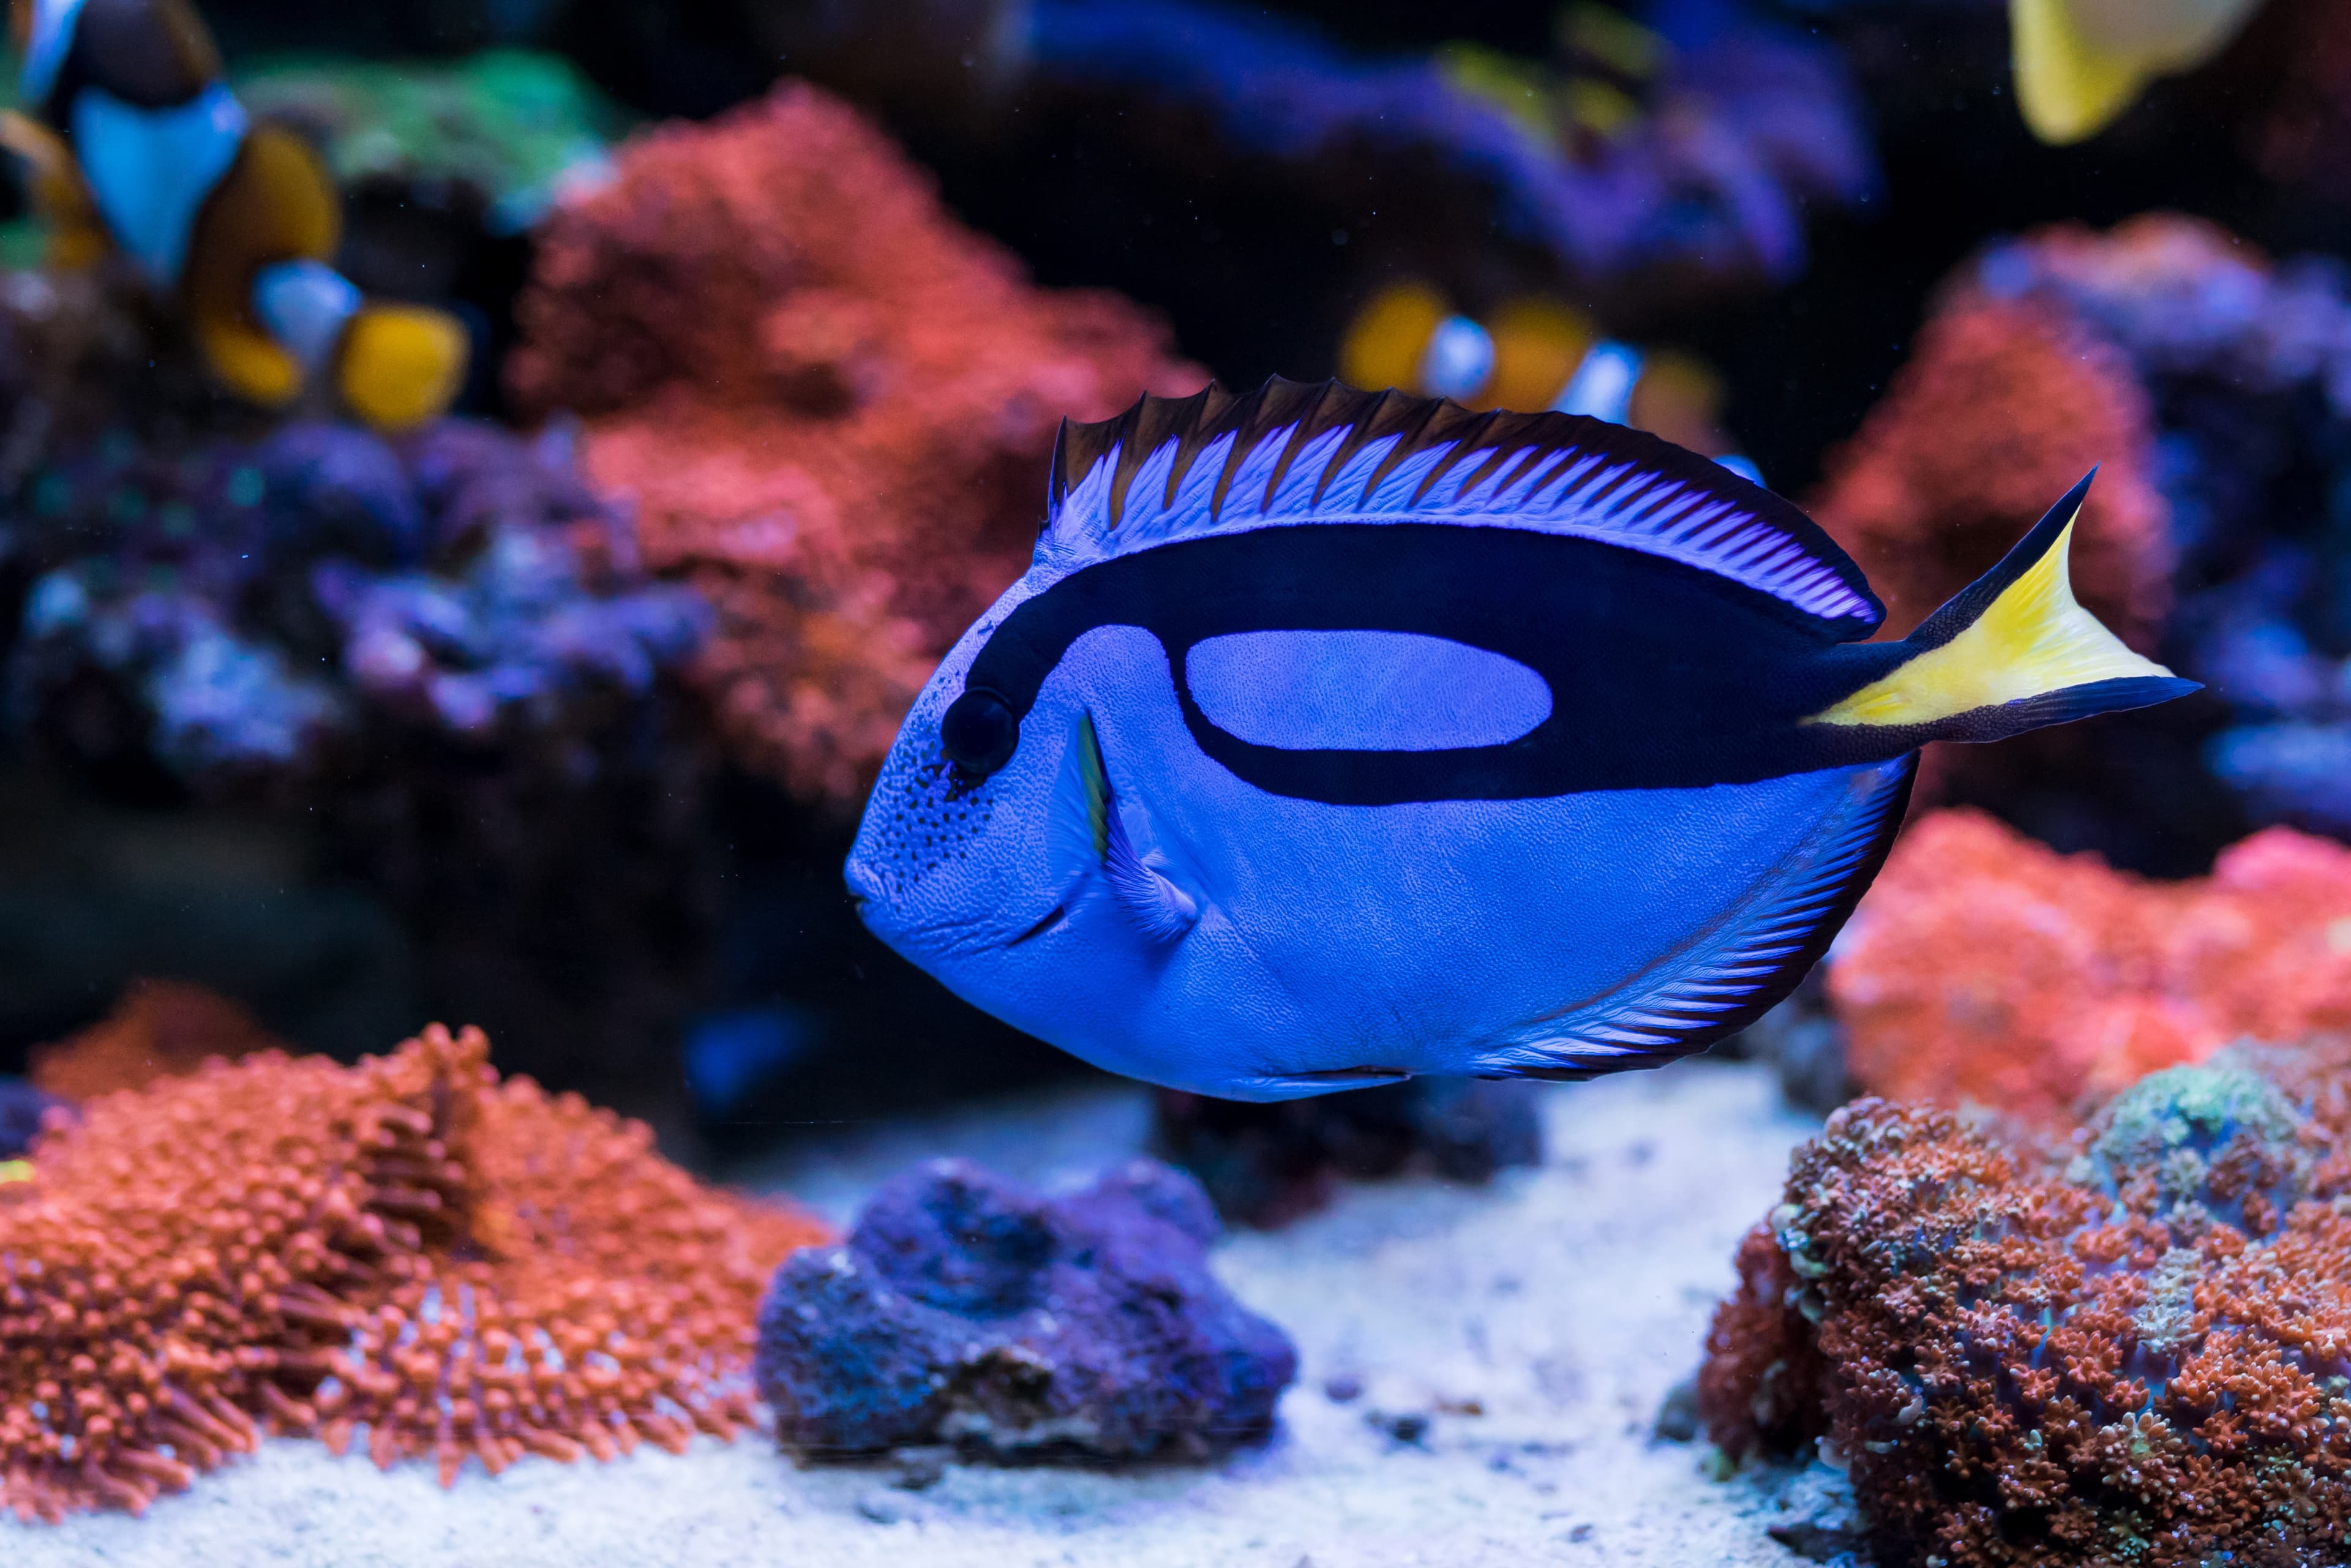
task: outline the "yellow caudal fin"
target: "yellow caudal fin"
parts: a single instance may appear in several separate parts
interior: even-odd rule
[[[462,387],[468,358],[468,341],[463,326],[448,313],[429,308],[371,302],[355,314],[345,329],[337,361],[337,389],[343,402],[357,417],[380,429],[396,431],[411,427],[443,413]]]
[[[1806,722],[1898,729],[1927,738],[1990,741],[2054,723],[2161,702],[2198,687],[2129,649],[2074,600],[2067,560],[2074,524],[2090,482],[2086,477],[1993,568],[1896,645],[1910,655],[1883,675]]]
[[[2021,111],[2032,133],[2044,143],[2062,145],[2086,140],[2115,121],[2154,78],[2195,66],[2224,47],[2258,4],[2258,0],[2010,0],[2013,71]]]

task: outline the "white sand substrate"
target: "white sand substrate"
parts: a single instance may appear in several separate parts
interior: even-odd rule
[[[1763,1069],[1703,1061],[1545,1092],[1549,1163],[1477,1189],[1421,1179],[1347,1186],[1331,1207],[1277,1233],[1233,1235],[1217,1251],[1218,1271],[1246,1302],[1285,1326],[1300,1344],[1302,1368],[1272,1443],[1214,1467],[1131,1471],[949,1466],[934,1485],[907,1490],[889,1467],[795,1469],[762,1439],[573,1466],[528,1459],[496,1480],[472,1468],[444,1492],[423,1464],[381,1475],[360,1457],[338,1461],[315,1443],[277,1440],[135,1520],[97,1514],[54,1528],[0,1523],[0,1566],[154,1568],[567,1568],[909,1565],[984,1568],[1518,1568],[1532,1563],[1614,1568],[1792,1567],[1799,1560],[1764,1532],[1780,1517],[1771,1481],[1708,1479],[1703,1444],[1655,1444],[1650,1432],[1663,1396],[1691,1370],[1740,1234],[1774,1203],[1791,1147],[1816,1125],[1783,1108]],[[1046,1185],[1078,1181],[1140,1147],[1148,1117],[1140,1092],[1092,1088],[923,1123],[854,1129],[762,1168],[758,1176],[843,1220],[875,1183],[914,1159],[961,1153]]]

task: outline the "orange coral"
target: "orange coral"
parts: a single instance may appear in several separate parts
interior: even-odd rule
[[[61,1099],[77,1102],[116,1091],[141,1088],[156,1078],[191,1072],[210,1058],[232,1059],[282,1044],[244,1007],[199,985],[167,979],[133,980],[105,1019],[62,1040],[34,1049],[28,1074],[37,1087]]]
[[[1950,1103],[1969,1100],[2046,1124],[2070,1112],[2085,1094],[2108,1093],[2157,1067],[2199,1060],[2234,1039],[2300,1040],[2316,1031],[2351,1029],[2351,849],[2282,827],[2264,830],[2221,853],[2210,878],[2166,884],[2112,871],[2094,855],[2061,856],[1974,810],[1949,810],[1924,818],[1900,841],[1834,952],[1828,993],[1848,1036],[1848,1062],[1855,1080],[1879,1094]]]
[[[2135,647],[2151,648],[2169,603],[2172,557],[2166,505],[2151,479],[2151,412],[2124,355],[2044,305],[1960,294],[1927,321],[1911,356],[1852,443],[1834,456],[1813,515],[1857,559],[1888,606],[1887,634],[1905,633],[1998,559],[2049,507],[2095,465],[2100,468],[2072,547],[2072,572],[2079,599]]]
[[[496,1472],[525,1454],[609,1457],[647,1438],[676,1449],[697,1429],[729,1437],[752,1418],[748,1367],[758,1294],[783,1256],[823,1233],[806,1217],[707,1188],[654,1155],[646,1128],[490,1070],[484,1036],[434,1029],[358,1067],[268,1051],[89,1103],[78,1125],[47,1132],[34,1151],[34,1179],[0,1187],[0,1504],[29,1521],[98,1506],[140,1510],[271,1433],[321,1436],[340,1452],[364,1430],[376,1463],[432,1454],[445,1485],[471,1456]]]
[[[1843,1109],[1794,1157],[1782,1202],[1740,1249],[1741,1291],[1717,1313],[1705,1375],[1708,1432],[1729,1452],[1800,1452],[1816,1437],[1847,1464],[1875,1561],[1890,1568],[2059,1568],[2124,1561],[2160,1568],[2336,1563],[2351,1516],[2351,1042],[2328,1039],[2298,1048],[2243,1050],[2142,1079],[2051,1153],[1964,1124],[1949,1113],[1866,1099]]]
[[[848,801],[866,784],[935,660],[1025,564],[1040,517],[1044,466],[1060,418],[1105,418],[1144,391],[1192,391],[1206,375],[1169,358],[1163,329],[1117,296],[1033,288],[1009,253],[953,223],[925,176],[863,117],[814,87],[787,82],[766,99],[706,124],[660,127],[622,147],[611,183],[556,211],[541,232],[535,276],[517,309],[526,340],[509,362],[509,382],[524,405],[586,415],[585,469],[601,486],[634,499],[648,563],[693,582],[718,608],[719,632],[699,672],[728,734],[802,796]]]

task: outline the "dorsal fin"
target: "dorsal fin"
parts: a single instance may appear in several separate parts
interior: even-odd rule
[[[1512,527],[1583,537],[1682,562],[1761,591],[1813,618],[1838,641],[1865,637],[1884,615],[1857,565],[1796,507],[1708,459],[1644,433],[1573,414],[1473,412],[1447,401],[1277,379],[1238,397],[1213,384],[1189,398],[1146,397],[1110,421],[1063,423],[1054,454],[1040,562],[1071,569],[1177,539],[1275,525],[1410,521]]]

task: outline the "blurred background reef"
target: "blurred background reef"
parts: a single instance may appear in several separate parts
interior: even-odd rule
[[[448,312],[471,350],[447,416],[375,430],[308,400],[265,411],[221,391],[184,322],[112,259],[61,267],[25,159],[9,169],[0,294],[0,1080],[72,1037],[90,1080],[42,1085],[71,1100],[111,1081],[89,1040],[275,1039],[350,1060],[437,1018],[487,1030],[502,1067],[646,1118],[690,1162],[743,1154],[788,1130],[1085,1071],[956,1002],[857,926],[838,876],[862,791],[930,664],[1026,561],[1057,422],[1106,417],[1142,392],[1339,374],[1502,407],[1567,406],[1637,424],[1756,472],[1813,511],[1869,570],[1901,631],[1985,566],[2085,469],[2104,465],[2075,556],[2082,597],[2134,643],[2209,685],[2197,699],[1929,762],[1921,803],[1974,805],[2059,851],[2095,849],[2123,872],[2190,877],[2257,827],[2351,831],[2351,14],[2323,0],[2271,0],[2217,57],[2155,85],[2095,138],[2043,146],[2018,116],[1999,0],[1658,0],[1649,5],[1158,0],[436,0],[380,7],[211,0],[228,82],[253,114],[315,147],[342,201],[332,266],[368,297]],[[1532,1118],[1510,1095],[1409,1091],[1256,1117],[1166,1096],[1160,1140],[1235,1214],[1270,1221],[1311,1205],[1329,1172],[1424,1165],[1473,1178],[1534,1157]],[[1792,1073],[1834,1102],[1846,1078],[1814,1052]],[[1759,1050],[1819,1037],[1784,1018]]]

